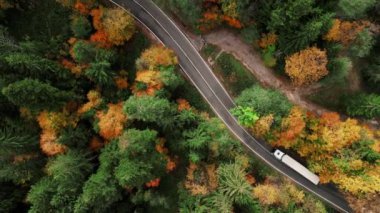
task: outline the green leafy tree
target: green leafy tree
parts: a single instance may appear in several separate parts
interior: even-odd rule
[[[356,19],[365,17],[367,10],[372,7],[376,4],[376,0],[339,0],[338,7],[341,9],[345,16],[346,16],[349,18],[354,18]]]
[[[272,90],[268,90],[261,87],[257,85],[243,91],[237,99],[236,101],[237,105],[244,107],[251,107],[261,116],[270,114],[274,114],[278,116],[284,116],[288,114],[292,105],[282,94],[276,91]]]
[[[164,84],[166,86],[172,91],[176,89],[176,88],[184,83],[183,79],[175,73],[175,67],[173,66],[169,66],[165,67],[161,66],[160,68],[159,66],[160,74],[160,78]]]
[[[71,29],[75,37],[83,39],[89,36],[92,30],[91,24],[87,18],[85,16],[77,15],[72,18],[71,25]]]
[[[231,111],[232,114],[237,117],[240,124],[246,127],[252,127],[259,118],[259,117],[255,111],[250,107],[246,107],[238,106],[234,108]]]
[[[362,93],[362,94],[355,95],[351,97],[349,97],[345,98],[347,99],[345,104],[347,113],[351,116],[362,116],[369,119],[376,118],[380,116],[380,96],[379,96],[375,94],[366,94]]]
[[[362,140],[358,142],[353,144],[352,147],[355,152],[359,154],[361,159],[368,162],[372,164],[375,164],[379,162],[380,158],[380,153],[377,152],[371,148],[373,146],[374,142],[375,141],[369,140]]]
[[[63,91],[46,83],[41,82],[37,80],[29,79],[24,79],[24,80],[13,83],[2,89],[3,96],[6,96],[9,101],[18,106],[22,107],[26,107],[32,110],[40,110],[44,109],[53,110],[63,106],[68,100],[71,100],[77,96],[71,92]]]

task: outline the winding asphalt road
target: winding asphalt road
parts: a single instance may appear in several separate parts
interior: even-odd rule
[[[118,6],[128,11],[140,22],[144,25],[164,44],[168,47],[174,50],[178,57],[180,65],[187,76],[197,88],[204,98],[210,105],[213,110],[229,129],[251,152],[268,165],[300,186],[318,197],[336,209],[341,212],[353,212],[341,194],[329,187],[322,185],[315,185],[293,170],[284,164],[277,160],[271,152],[269,147],[253,138],[244,128],[240,126],[235,118],[230,114],[229,109],[235,106],[234,102],[203,59],[181,30],[177,27],[173,21],[150,0],[109,0]]]

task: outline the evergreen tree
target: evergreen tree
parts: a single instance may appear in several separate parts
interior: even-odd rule
[[[115,178],[114,171],[115,166],[119,163],[120,153],[117,141],[113,141],[107,145],[103,148],[99,157],[99,167],[95,173],[90,176],[88,180],[84,183],[83,187],[83,191],[78,198],[75,204],[74,212],[78,213],[93,212],[104,212],[114,203],[122,199],[122,189]]]
[[[350,48],[351,54],[357,57],[361,58],[366,56],[370,53],[373,46],[374,46],[375,42],[374,36],[370,33],[368,29],[366,29],[359,33],[358,34],[353,44]]]
[[[362,116],[369,119],[376,118],[380,116],[380,96],[379,96],[375,94],[362,94],[364,93],[356,95],[350,97],[346,97],[346,102],[345,104],[347,113],[351,116]]]
[[[345,16],[349,17],[347,18],[352,18],[357,19],[365,17],[367,10],[372,7],[376,4],[376,0],[339,0],[338,7],[341,9]]]
[[[79,15],[72,17],[71,25],[71,29],[75,37],[78,38],[83,39],[89,36],[92,30],[91,24],[88,19],[85,16]]]
[[[231,164],[223,164],[219,166],[218,171],[218,175],[219,185],[218,189],[221,194],[225,195],[228,199],[234,203],[242,205],[246,205],[250,204],[253,200],[252,193],[253,187],[246,181],[246,173],[242,167],[242,166],[237,163]]]
[[[48,212],[52,211],[73,212],[75,202],[82,189],[82,185],[92,170],[92,166],[85,153],[77,151],[69,151],[68,153],[52,159],[48,162],[46,170],[48,175],[43,178],[33,186],[28,194],[27,200],[32,204],[30,211],[33,212]]]
[[[27,77],[38,78],[42,80],[48,79],[65,78],[67,79],[70,75],[69,71],[61,67],[58,63],[48,59],[41,57],[37,55],[26,53],[21,53],[15,52],[9,54],[4,58],[8,65],[14,70],[24,77],[29,76]]]
[[[376,54],[370,54],[373,55],[369,60],[368,62],[369,64],[363,68],[363,73],[366,80],[367,84],[371,89],[375,89],[376,91],[380,91],[380,56],[374,55]]]
[[[111,65],[109,62],[105,61],[98,61],[100,62],[91,63],[89,68],[87,70],[86,68],[85,74],[88,78],[92,80],[97,84],[106,86],[108,85],[112,85],[113,83],[113,77],[115,74],[111,69]]]
[[[79,40],[74,45],[72,49],[72,56],[75,60],[76,62],[84,64],[87,64],[95,62],[106,61],[110,63],[114,61],[115,56],[115,52],[111,49],[105,49],[97,47],[95,44],[87,41]]]
[[[171,104],[167,99],[157,98],[159,97],[143,96],[139,97],[135,96],[131,96],[124,104],[124,110],[130,119],[134,119],[141,120],[145,122],[155,122],[163,126],[169,126],[172,124],[175,113],[175,110]]]
[[[288,55],[305,48],[317,40],[317,38],[327,32],[332,23],[333,14],[326,12],[315,5],[315,0],[289,0],[287,1],[275,1],[272,3],[263,3],[260,14],[264,18],[259,19],[269,31],[274,32],[279,35],[279,49]]]
[[[123,157],[120,161],[119,165],[116,167],[115,172],[116,177],[120,185],[124,186],[133,187],[138,187],[160,176],[165,170],[165,161],[164,156],[155,150],[155,144],[157,132],[150,130],[144,130],[142,131],[134,129],[128,129],[119,139],[119,146],[123,154]]]
[[[38,111],[44,109],[53,110],[57,109],[62,106],[69,100],[71,100],[77,96],[71,92],[63,91],[56,88],[47,83],[43,83],[37,80],[29,79],[25,79],[8,85],[8,86],[2,89],[2,94],[7,97],[8,100],[14,104],[21,107],[26,107],[32,110]]]
[[[39,153],[39,145],[38,136],[31,126],[20,123],[14,118],[12,122],[18,126],[12,128],[12,125],[8,125],[0,130],[0,181],[11,181],[17,184],[23,184],[37,179],[41,174],[41,169],[44,163],[44,159]]]
[[[340,57],[338,58],[334,58],[331,60],[329,60],[327,67],[330,73],[326,78],[322,79],[322,83],[327,84],[332,86],[336,86],[338,85],[340,86],[345,85],[349,72],[352,67],[352,61],[347,57]]]

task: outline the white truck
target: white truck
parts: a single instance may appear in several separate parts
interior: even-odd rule
[[[275,150],[274,155],[277,159],[281,161],[288,166],[303,176],[310,181],[316,185],[318,185],[319,181],[319,177],[310,171],[305,167],[301,164],[292,158],[281,151],[279,150]]]

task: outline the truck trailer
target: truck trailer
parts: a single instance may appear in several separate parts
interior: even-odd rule
[[[316,174],[313,173],[301,164],[292,158],[281,151],[279,150],[275,150],[274,155],[277,159],[281,161],[288,166],[303,176],[310,181],[316,185],[318,185],[320,179],[319,178]]]

